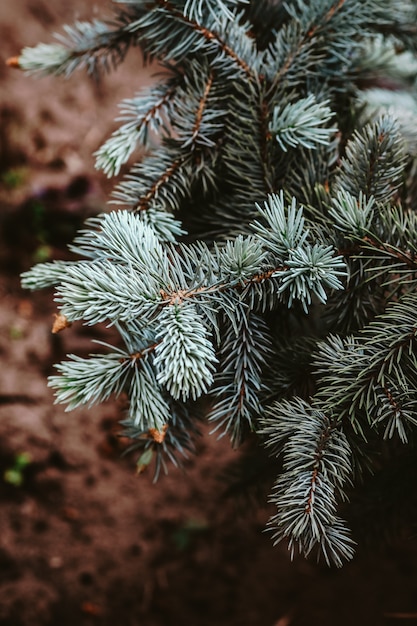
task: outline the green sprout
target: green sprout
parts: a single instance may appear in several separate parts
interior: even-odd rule
[[[29,453],[25,452],[21,452],[16,454],[13,466],[6,470],[3,475],[4,481],[16,487],[22,486],[24,479],[24,471],[27,466],[31,463],[31,457]]]
[[[7,189],[12,190],[17,189],[21,187],[25,184],[27,177],[27,173],[26,168],[19,167],[15,167],[9,169],[2,173],[0,177],[0,181]]]

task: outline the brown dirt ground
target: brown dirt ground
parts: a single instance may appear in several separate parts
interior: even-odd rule
[[[270,537],[262,531],[271,512],[267,506],[256,510],[238,509],[232,499],[226,499],[219,475],[240,452],[232,452],[226,439],[216,440],[206,429],[197,446],[199,455],[185,462],[185,472],[174,469],[154,486],[151,474],[135,475],[135,457],[121,457],[123,444],[117,436],[122,407],[116,401],[97,408],[68,413],[54,403],[45,378],[66,352],[89,353],[92,334],[76,325],[57,338],[49,333],[54,309],[51,293],[27,294],[20,289],[18,275],[39,258],[65,258],[65,247],[84,218],[103,209],[111,185],[93,170],[92,154],[113,127],[117,102],[150,80],[150,70],[143,70],[138,53],[129,54],[126,64],[98,85],[79,74],[68,81],[50,78],[36,81],[6,67],[3,60],[18,53],[23,46],[51,40],[51,33],[62,24],[90,17],[103,8],[110,12],[110,0],[90,1],[3,0],[0,4],[0,415],[0,626],[308,626],[417,624],[417,553],[403,545],[380,552],[364,552],[339,572],[298,559],[291,564],[285,548],[272,548]],[[22,452],[31,455],[20,486],[11,485],[6,478]]]

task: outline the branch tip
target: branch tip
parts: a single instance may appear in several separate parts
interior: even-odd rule
[[[7,59],[5,62],[6,65],[13,68],[21,69],[20,62],[20,57],[16,56],[15,56]]]

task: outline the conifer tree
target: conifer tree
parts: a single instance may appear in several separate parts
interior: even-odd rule
[[[158,61],[165,70],[156,83],[121,103],[120,126],[96,153],[96,166],[110,176],[127,171],[113,193],[113,210],[89,220],[71,247],[80,260],[38,264],[23,275],[23,287],[33,289],[55,285],[57,307],[64,321],[112,325],[121,336],[117,345],[102,345],[88,359],[70,354],[49,380],[58,400],[72,409],[101,402],[113,395],[128,394],[129,410],[123,418],[124,433],[133,440],[143,466],[155,461],[156,473],[191,450],[198,431],[192,401],[207,394],[209,419],[215,432],[228,435],[236,447],[253,431],[266,454],[278,457],[279,472],[271,497],[277,512],[269,522],[276,542],[285,541],[292,553],[313,554],[339,566],[353,557],[355,540],[347,521],[354,518],[355,494],[386,473],[402,481],[415,453],[417,414],[417,98],[417,4],[409,0],[115,0],[113,21],[76,22],[55,42],[24,49],[14,64],[32,74],[70,77],[79,67],[94,76],[119,66],[130,46],[141,46],[145,60]],[[146,155],[134,163],[139,147]]]

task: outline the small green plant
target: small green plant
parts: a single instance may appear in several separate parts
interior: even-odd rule
[[[178,551],[184,551],[190,548],[196,538],[203,535],[209,528],[208,522],[199,518],[189,518],[176,529],[172,537],[174,545]]]
[[[18,189],[23,186],[26,182],[27,178],[27,169],[22,167],[15,167],[7,170],[0,175],[0,181],[6,188],[11,190]]]
[[[31,457],[29,453],[21,452],[16,454],[13,465],[5,471],[3,477],[5,482],[14,486],[19,487],[23,485],[24,481],[24,472],[25,470],[31,462]]]
[[[9,335],[11,340],[17,341],[22,339],[25,335],[23,328],[18,325],[15,324],[9,327]]]
[[[50,246],[45,244],[40,244],[35,250],[33,256],[33,262],[36,263],[44,262],[50,260],[52,256],[52,250]]]

